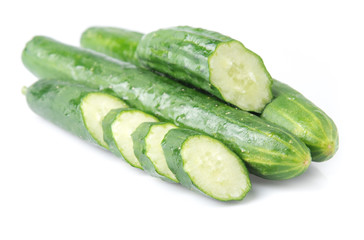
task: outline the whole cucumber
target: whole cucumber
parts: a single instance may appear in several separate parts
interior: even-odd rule
[[[321,162],[332,158],[338,149],[339,143],[338,134],[336,126],[332,119],[319,108],[301,94],[289,86],[276,80],[275,79],[273,86],[273,90],[275,98],[271,103],[266,106],[261,116],[264,119],[281,126],[288,130],[297,136],[310,148],[312,160],[317,162]]]

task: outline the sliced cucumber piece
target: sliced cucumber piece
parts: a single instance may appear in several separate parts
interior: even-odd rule
[[[176,128],[178,129],[172,129],[167,133],[162,142],[162,147],[169,167],[176,176],[180,183],[188,188],[198,190],[213,198],[223,201],[238,200],[243,199],[246,194],[250,189],[251,185],[248,173],[241,159],[219,141],[195,131]]]
[[[104,132],[104,138],[105,142],[109,145],[109,149],[116,155],[121,157],[131,165],[135,167],[143,169],[141,165],[134,153],[133,145],[133,141],[131,135],[135,130],[138,126],[144,122],[156,122],[159,120],[153,116],[138,110],[129,108],[123,109],[116,109],[109,112],[106,116],[102,124]]]
[[[101,146],[108,148],[108,146],[104,140],[103,137],[102,121],[109,111],[113,109],[123,108],[127,108],[129,106],[118,98],[104,93],[90,93],[83,98],[81,104],[81,110],[84,121],[86,127],[90,133]]]
[[[185,26],[179,26],[166,29],[161,29],[145,35],[123,29],[99,27],[93,27],[86,30],[83,34],[81,40],[81,45],[121,60],[131,62],[136,65],[149,68],[195,87],[202,89],[244,110],[250,111],[261,112],[266,104],[273,98],[271,90],[272,80],[261,58],[255,53],[248,49],[240,42],[222,34],[204,29]]]
[[[242,109],[253,111],[261,112],[265,106],[272,98],[272,94],[270,89],[272,84],[271,79],[265,68],[259,56],[247,49],[238,41],[232,41],[225,43],[220,43],[213,54],[209,58],[210,80],[212,85],[216,87],[220,92],[224,100],[237,106]]]
[[[166,133],[171,129],[176,128],[176,126],[170,123],[158,122],[147,122],[140,125],[135,131],[132,135],[134,146],[134,152],[136,156],[140,162],[144,170],[154,176],[160,177],[164,180],[171,180],[174,182],[178,182],[176,176],[172,173],[167,164],[162,148],[161,143]]]

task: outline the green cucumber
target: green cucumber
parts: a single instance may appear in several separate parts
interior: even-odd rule
[[[271,88],[272,80],[261,58],[256,54],[249,50],[240,42],[231,38],[218,33],[198,28],[193,28],[185,26],[163,29],[144,35],[126,30],[111,28],[91,28],[85,31],[81,38],[81,45],[123,60],[129,60],[162,73],[208,92],[213,95],[226,101],[244,110],[250,111],[261,112],[266,104],[270,102],[272,98]],[[136,50],[136,55],[131,54]]]
[[[83,33],[83,37],[81,39],[81,46],[91,46],[94,51],[100,52],[104,52],[105,54],[114,58],[129,62],[133,61],[133,63],[137,61],[135,54],[134,54],[139,43],[139,39],[144,35],[133,31],[123,30],[123,35],[120,35],[118,28],[110,28],[112,27],[104,28],[94,27]],[[109,46],[106,49],[105,46]]]
[[[329,159],[334,155],[338,148],[338,133],[334,122],[320,109],[298,92],[287,85],[273,79],[272,89],[274,98],[271,103],[267,104],[262,114],[262,118],[270,121],[294,133],[298,137],[310,148],[313,161],[324,161]],[[141,41],[143,34],[136,32],[131,32],[123,29],[109,28],[91,28],[85,31],[81,39],[82,46],[98,51],[110,56],[130,62],[136,65],[141,65],[135,54],[136,46]],[[112,46],[119,46],[116,48],[110,48],[109,42],[113,42]],[[107,31],[112,31],[114,35],[108,35]]]
[[[321,162],[330,159],[335,154],[338,149],[339,144],[337,128],[334,122],[325,113],[306,98],[300,93],[285,84],[275,80],[273,86],[273,91],[275,98],[271,103],[266,106],[261,116],[262,118],[281,126],[285,128],[297,136],[310,148],[313,161]]]
[[[171,129],[176,128],[176,126],[170,123],[160,122],[146,122],[139,125],[132,135],[134,147],[134,151],[135,155],[139,160],[144,170],[150,174],[158,177],[168,181],[179,182],[175,176],[168,167],[161,145],[161,143],[166,133]]]
[[[155,122],[159,120],[151,115],[145,113],[136,109],[128,108],[122,108],[120,109],[115,109],[109,112],[104,119],[102,124],[104,133],[104,140],[109,146],[110,151],[116,155],[122,158],[126,161],[132,166],[137,168],[144,169],[135,155],[134,152],[133,142],[131,134],[133,133],[138,126],[144,122]]]
[[[155,116],[162,120],[173,123],[177,126],[181,126],[199,131],[211,136],[221,141],[243,159],[252,173],[265,178],[274,179],[286,179],[294,177],[304,172],[311,162],[310,152],[303,142],[287,131],[252,114],[233,108],[218,100],[166,78],[153,73],[90,51],[66,45],[45,37],[34,37],[26,46],[22,55],[23,62],[28,69],[36,75],[44,78],[52,76],[58,76],[64,79],[72,79],[102,90],[112,90],[117,96],[121,98],[130,106]]]
[[[90,142],[95,143],[105,148],[109,148],[103,139],[102,124],[103,118],[111,109],[123,107],[127,107],[126,103],[120,99],[110,94],[101,92],[78,83],[73,83],[70,81],[65,81],[44,79],[36,82],[26,90],[26,97],[29,107],[37,114],[68,131]]]
[[[212,138],[192,130],[176,128],[169,131],[163,139],[162,146],[169,168],[175,175],[181,184],[188,188],[200,191],[211,197],[223,201],[238,200],[242,200],[251,187],[248,172],[237,155],[220,142]]]

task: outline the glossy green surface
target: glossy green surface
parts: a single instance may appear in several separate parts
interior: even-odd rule
[[[271,103],[267,105],[262,114],[262,118],[274,123],[285,128],[297,136],[310,148],[311,152],[312,160],[319,162],[330,159],[335,153],[338,150],[339,142],[337,129],[335,124],[330,117],[301,94],[287,85],[276,80],[274,80],[273,91],[275,98]]]
[[[303,143],[291,133],[252,114],[231,107],[213,97],[211,97],[166,78],[136,67],[130,64],[124,63],[90,51],[66,45],[45,37],[34,37],[27,45],[23,52],[22,58],[25,65],[31,72],[40,77],[56,77],[75,80],[95,88],[111,90],[129,105],[147,113],[152,114],[163,120],[188,128],[203,132],[221,141],[243,159],[251,172],[262,177],[272,179],[285,179],[294,177],[304,172],[307,168],[311,159],[309,150]]]
[[[150,33],[143,36],[141,33],[115,28],[91,28],[85,31],[81,38],[81,44],[82,46],[131,63],[148,68],[167,75],[184,83],[186,83],[194,87],[200,88],[217,97],[224,100],[224,98],[216,87],[211,84],[210,75],[209,57],[213,55],[220,43],[239,42],[235,40],[219,33],[199,28],[194,28],[186,26],[180,26],[166,29],[162,29]],[[247,49],[246,50],[255,56],[256,60],[271,82],[271,77],[266,69],[262,60],[259,56]],[[268,90],[271,96],[270,87]]]
[[[205,192],[196,185],[190,177],[184,170],[184,162],[182,157],[181,152],[183,148],[183,144],[187,141],[189,137],[201,135],[204,135],[193,130],[185,129],[178,128],[176,129],[171,129],[165,136],[162,142],[162,146],[167,162],[169,168],[175,175],[181,184],[189,189],[192,189],[205,194],[215,199],[222,200]],[[244,164],[241,162],[244,173],[248,182],[248,186],[246,190],[242,195],[235,199],[229,199],[232,200],[239,200],[243,199],[250,189],[250,185],[249,174]]]
[[[146,122],[142,124],[133,132],[132,136],[133,140],[134,152],[135,156],[137,157],[143,168],[143,169],[151,175],[162,179],[163,180],[170,182],[175,182],[175,181],[167,177],[160,174],[156,169],[154,165],[147,155],[146,150],[146,144],[145,140],[150,131],[152,126],[156,125],[160,125],[167,124],[164,122]]]
[[[90,93],[94,93],[96,90],[75,82],[44,79],[38,81],[29,87],[26,92],[26,97],[28,105],[35,113],[79,137],[89,142],[99,145],[97,141],[92,137],[85,125],[80,106],[81,106],[82,99]]]
[[[106,27],[92,27],[83,32],[81,39],[81,46],[87,48],[92,49],[98,52],[101,52],[109,56],[119,59],[130,62],[136,62],[135,55],[134,54],[139,43],[139,39],[144,35],[141,33],[125,30],[122,31],[122,34],[120,34],[120,30],[118,28]]]

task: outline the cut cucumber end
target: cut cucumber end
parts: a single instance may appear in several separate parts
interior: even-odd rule
[[[120,99],[111,95],[103,93],[89,93],[82,99],[81,106],[81,110],[84,122],[87,129],[90,133],[93,138],[103,147],[108,148],[108,146],[104,140],[103,135],[102,121],[107,114],[110,110],[120,108],[124,108],[128,107],[127,104]]]
[[[115,119],[111,126],[113,136],[117,146],[124,159],[128,162],[133,166],[138,168],[142,168],[141,164],[136,157],[134,153],[133,142],[131,134],[135,131],[138,126],[144,122],[155,122],[159,121],[153,116],[138,110],[133,109],[129,109],[124,111],[121,111]]]
[[[179,182],[176,177],[169,168],[162,148],[161,143],[164,137],[170,129],[177,128],[174,124],[166,123],[165,124],[155,125],[151,127],[149,132],[145,140],[146,146],[146,154],[153,164],[157,173],[170,179],[175,182]]]
[[[195,186],[208,195],[219,200],[225,201],[232,200],[241,200],[250,189],[251,186],[248,174],[240,158],[239,158],[222,144],[218,141],[207,136],[197,135],[188,138],[184,143],[181,152],[185,171],[190,177]]]
[[[224,100],[244,110],[248,111],[261,112],[264,108],[266,104],[270,102],[272,98],[272,94],[271,90],[272,80],[263,63],[260,57],[243,46],[240,42],[233,41],[231,42],[223,43],[219,44],[214,53],[209,57],[210,79],[211,84],[218,89]]]

